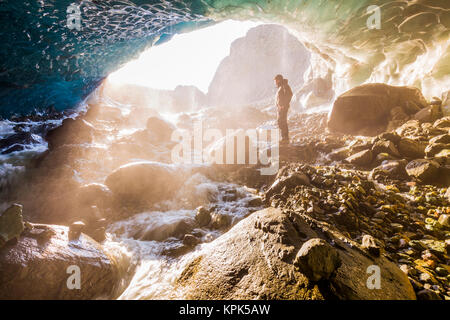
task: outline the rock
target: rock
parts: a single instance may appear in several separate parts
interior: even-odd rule
[[[228,215],[214,212],[214,213],[211,214],[211,222],[210,224],[213,229],[222,230],[228,228],[231,224],[232,220],[230,216]]]
[[[431,106],[429,106],[417,112],[413,117],[413,119],[417,120],[421,123],[428,122],[433,122],[439,118],[440,117],[440,113],[439,106],[435,105]]]
[[[14,134],[5,137],[7,138],[0,139],[0,150],[4,150],[0,153],[7,154],[11,153],[15,151],[20,151],[24,149],[23,145],[35,144],[40,142],[37,139],[38,137],[30,132],[22,132]]]
[[[401,155],[404,157],[411,159],[416,159],[423,158],[425,155],[425,149],[427,144],[423,142],[415,140],[408,138],[402,138],[399,143],[398,145],[398,149]]]
[[[106,179],[105,184],[112,192],[115,198],[125,203],[129,203],[134,204],[138,203],[151,204],[155,202],[170,198],[178,189],[181,184],[180,178],[175,166],[154,162],[136,162],[122,166],[111,173]]]
[[[338,161],[344,160],[345,158],[349,157],[349,155],[350,151],[348,147],[344,147],[342,148],[336,149],[329,153],[328,156],[331,160]]]
[[[0,215],[0,248],[6,243],[14,238],[18,240],[20,236],[24,229],[24,224],[22,214],[22,206],[18,204],[14,204],[11,206]]]
[[[373,145],[372,143],[368,141],[364,141],[360,142],[359,140],[356,140],[352,142],[348,146],[351,151],[351,154],[353,154],[369,149],[371,149]]]
[[[364,235],[362,239],[362,248],[368,251],[369,253],[370,254],[376,257],[379,257],[381,253],[381,247],[377,244],[376,239],[369,235]]]
[[[446,144],[450,144],[450,134],[441,134],[443,135],[439,135],[430,139],[429,144],[439,143]]]
[[[293,213],[283,213],[280,209],[269,208],[256,212],[242,220],[227,232],[207,245],[200,248],[195,256],[185,267],[176,281],[175,289],[181,299],[277,299],[281,300],[330,299],[356,299],[360,300],[393,299],[415,299],[415,293],[406,275],[393,263],[383,257],[371,258],[362,253],[353,242],[351,246],[340,240],[343,235],[322,226],[316,225],[317,233],[300,215]],[[332,248],[341,261],[341,265],[328,280],[323,280],[324,285],[313,284],[294,264],[295,255],[309,239],[317,239],[318,247],[312,246],[312,250],[305,250],[313,256],[315,251],[324,249],[321,244],[325,235],[328,240],[337,244]],[[380,267],[382,290],[370,290],[366,284],[368,277],[367,268],[374,264]]]
[[[236,192],[231,192],[227,191],[222,197],[222,200],[226,202],[232,202],[237,200],[238,196]]]
[[[432,123],[424,123],[421,125],[422,131],[423,134],[420,135],[427,136],[429,138],[437,136],[444,134],[448,132],[448,130],[441,128],[434,128]]]
[[[77,195],[79,203],[83,207],[88,207],[95,206],[99,208],[106,209],[111,205],[112,197],[112,193],[107,186],[99,183],[92,183],[90,184],[84,185],[79,188]]]
[[[390,224],[391,228],[395,231],[393,232],[401,232],[404,228],[405,227],[401,224],[397,223],[392,223]]]
[[[449,274],[449,270],[445,269],[447,268],[441,267],[436,267],[436,269],[435,270],[438,275],[444,277],[448,275]]]
[[[69,240],[77,240],[86,227],[85,223],[81,221],[76,221],[71,224],[69,228]]]
[[[439,218],[438,221],[441,226],[448,228],[450,228],[450,215],[446,214],[442,214]]]
[[[190,234],[186,234],[183,239],[183,244],[187,246],[193,247],[195,246],[200,242],[198,238]]]
[[[438,153],[434,155],[434,158],[438,161],[443,165],[450,165],[450,149],[443,149]]]
[[[371,150],[366,150],[359,152],[347,158],[346,157],[346,161],[354,165],[361,166],[367,166],[372,162],[373,156],[373,155]]]
[[[433,127],[437,128],[441,128],[446,129],[450,128],[450,116],[445,116],[447,117],[444,117],[435,121],[433,125]]]
[[[203,207],[198,207],[197,210],[195,217],[196,222],[198,223],[200,227],[203,227],[208,225],[211,221],[211,217],[210,213],[207,209]]]
[[[288,176],[281,177],[275,180],[275,181],[266,192],[265,194],[266,200],[270,199],[271,196],[275,194],[280,193],[282,189],[286,187],[287,189],[294,188],[299,185],[310,185],[310,181],[309,177],[305,174],[301,172],[296,172]]]
[[[50,130],[47,134],[45,138],[48,141],[49,149],[53,149],[59,146],[66,144],[75,144],[88,143],[92,142],[93,136],[96,130],[92,124],[85,120],[80,118],[76,119],[68,118],[62,122],[62,125],[54,129]]]
[[[412,135],[414,135],[413,136],[417,134],[421,127],[419,121],[417,120],[410,120],[403,124],[394,131],[401,137],[406,137]]]
[[[309,240],[303,244],[296,256],[294,263],[300,270],[303,273],[312,281],[326,280],[330,278],[335,271],[340,265],[341,262],[337,250],[330,245],[324,240],[319,238],[315,238]]]
[[[405,121],[409,119],[409,117],[405,112],[402,107],[394,107],[394,108],[390,110],[390,118],[393,120]]]
[[[250,199],[247,204],[250,207],[259,207],[263,205],[263,202],[261,197],[255,197],[251,199]]]
[[[160,223],[155,222],[155,223],[146,227],[133,237],[141,240],[148,241],[164,241],[170,238],[174,238],[181,239],[188,233],[192,232],[195,226],[194,220],[190,218],[184,218],[168,222]]]
[[[426,107],[426,101],[418,89],[409,87],[396,87],[378,83],[367,84],[356,87],[346,92],[337,98],[330,113],[328,123],[328,128],[333,132],[338,132],[347,134],[358,135],[362,131],[371,135],[375,135],[384,132],[390,119],[390,113],[392,109],[398,106],[402,107],[409,103],[413,103],[422,107]]]
[[[105,220],[104,214],[102,213],[106,211],[102,211],[96,206],[88,206],[90,207],[85,207],[77,216],[83,221],[88,223],[89,225],[93,225],[98,223],[99,221],[104,220]]]
[[[433,157],[439,153],[443,150],[448,149],[450,149],[450,142],[449,144],[439,143],[430,143],[425,149],[425,153],[428,158],[429,158]]]
[[[400,157],[400,154],[393,142],[392,142],[388,140],[379,140],[373,145],[372,150],[374,154],[385,153],[387,153],[391,155],[396,157]]]
[[[420,300],[442,300],[438,294],[435,291],[427,289],[423,289],[417,293],[417,299]]]
[[[428,182],[436,180],[439,169],[439,165],[437,162],[430,160],[420,159],[418,160],[414,160],[408,163],[405,169],[408,175],[416,178],[424,182]]]
[[[162,251],[162,255],[165,255],[173,258],[177,258],[181,256],[186,254],[193,249],[192,247],[178,242],[168,242],[165,247]]]
[[[33,229],[23,233],[16,245],[7,245],[0,249],[0,299],[28,299],[32,300],[55,299],[81,299],[114,298],[115,287],[118,282],[118,269],[115,261],[104,251],[100,245],[89,237],[81,234],[79,239],[75,241],[68,241],[69,228],[61,226],[33,224]],[[67,285],[73,283],[70,278],[74,273],[73,269],[68,268],[74,266],[79,267],[81,274],[81,282],[80,289],[70,290]]]
[[[171,124],[159,117],[155,116],[148,118],[146,128],[147,126],[147,130],[156,140],[157,141],[162,142],[166,142],[171,140],[171,137],[172,133],[175,129],[175,127]]]
[[[124,137],[118,140],[111,145],[110,150],[112,156],[118,159],[162,159],[170,161],[170,152],[166,151],[162,151],[161,148],[155,148],[155,144],[161,143],[156,141],[156,137],[147,130],[142,128],[142,130],[138,130],[132,134]]]
[[[394,161],[399,159],[387,153],[380,153],[378,154],[377,154],[372,163],[372,166],[380,166],[382,163],[390,161]]]
[[[401,136],[400,136],[395,132],[385,132],[381,134],[378,137],[379,140],[385,140],[390,141],[396,145],[401,140]]]
[[[372,179],[378,180],[380,178],[387,178],[397,180],[403,179],[407,177],[407,173],[405,169],[407,162],[404,160],[393,160],[391,161],[384,161],[381,165],[377,167],[372,170],[369,176]]]
[[[450,185],[450,165],[441,165],[439,168],[438,177],[435,184],[440,185],[445,187]],[[436,160],[435,163],[438,163]],[[449,161],[449,159],[446,160]],[[435,159],[438,160],[440,159]]]
[[[98,242],[103,242],[106,238],[106,228],[105,226],[102,226],[92,229],[86,231],[87,235],[88,235]]]
[[[442,94],[442,101],[441,108],[443,115],[443,117],[447,117],[450,116],[450,91],[448,91]]]
[[[425,105],[422,105],[420,106],[412,102],[409,102],[404,105],[403,106],[402,110],[408,115],[413,115],[420,111],[423,107]]]
[[[26,148],[22,145],[15,145],[11,147],[6,149],[7,150],[2,151],[1,154],[4,155],[12,153],[17,151],[21,151],[25,149]]]
[[[237,129],[231,132],[227,132],[227,136],[221,138],[210,144],[206,150],[206,156],[203,160],[207,163],[220,165],[235,164],[239,165],[246,164],[255,164],[262,159],[262,149],[259,150],[260,154],[258,156],[258,149],[257,142],[251,135],[247,134],[245,130],[241,129]],[[227,148],[228,141],[234,141],[234,148],[231,153]],[[280,155],[282,156],[284,152],[280,149]],[[228,160],[229,155],[234,156]]]

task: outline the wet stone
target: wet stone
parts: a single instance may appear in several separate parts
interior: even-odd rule
[[[201,226],[206,226],[210,223],[211,219],[211,215],[209,211],[206,208],[202,207],[198,207],[197,210],[195,217],[196,222]]]
[[[24,226],[22,214],[22,205],[14,204],[6,210],[0,215],[0,248],[7,242],[13,239],[17,239],[18,240],[21,234],[24,230]]]
[[[341,264],[338,252],[325,241],[319,238],[315,238],[309,240],[303,244],[296,256],[294,263],[311,281],[318,281],[324,279],[329,279],[335,271]]]
[[[191,234],[186,234],[183,239],[183,244],[187,246],[191,246],[191,247],[195,246],[200,242],[198,238]]]
[[[381,247],[377,243],[374,237],[373,237],[369,235],[364,235],[362,241],[362,248],[368,251],[369,253],[370,254],[376,257],[379,257],[381,253]]]

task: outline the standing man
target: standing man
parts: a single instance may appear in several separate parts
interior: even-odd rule
[[[293,95],[290,87],[288,84],[288,80],[283,78],[283,76],[279,74],[274,79],[276,85],[278,89],[276,96],[277,110],[277,114],[278,126],[281,132],[282,140],[279,142],[284,143],[289,143],[289,133],[287,121],[287,116],[290,105],[291,100]]]

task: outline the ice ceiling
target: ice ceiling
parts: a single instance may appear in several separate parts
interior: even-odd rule
[[[96,88],[106,76],[147,48],[169,39],[175,33],[185,32],[226,19],[249,20],[281,24],[289,28],[315,55],[315,69],[318,77],[329,68],[333,73],[334,85],[338,92],[365,82],[383,82],[392,84],[413,85],[422,89],[427,97],[439,94],[450,89],[450,0],[391,1],[387,0],[251,0],[243,1],[221,0],[159,1],[123,1],[94,0],[90,1],[60,0],[0,0],[0,15],[2,22],[0,56],[0,114],[7,117],[14,113],[28,113],[53,107],[59,110],[74,107]]]

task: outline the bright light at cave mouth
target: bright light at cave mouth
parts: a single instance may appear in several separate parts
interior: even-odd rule
[[[192,85],[206,93],[217,68],[222,60],[229,54],[231,43],[238,38],[245,36],[248,30],[260,24],[255,22],[243,22],[230,20],[212,26],[188,33],[175,35],[170,41],[152,48],[142,53],[138,59],[130,62],[107,78],[114,84],[133,84],[158,89],[172,90],[179,85]]]

